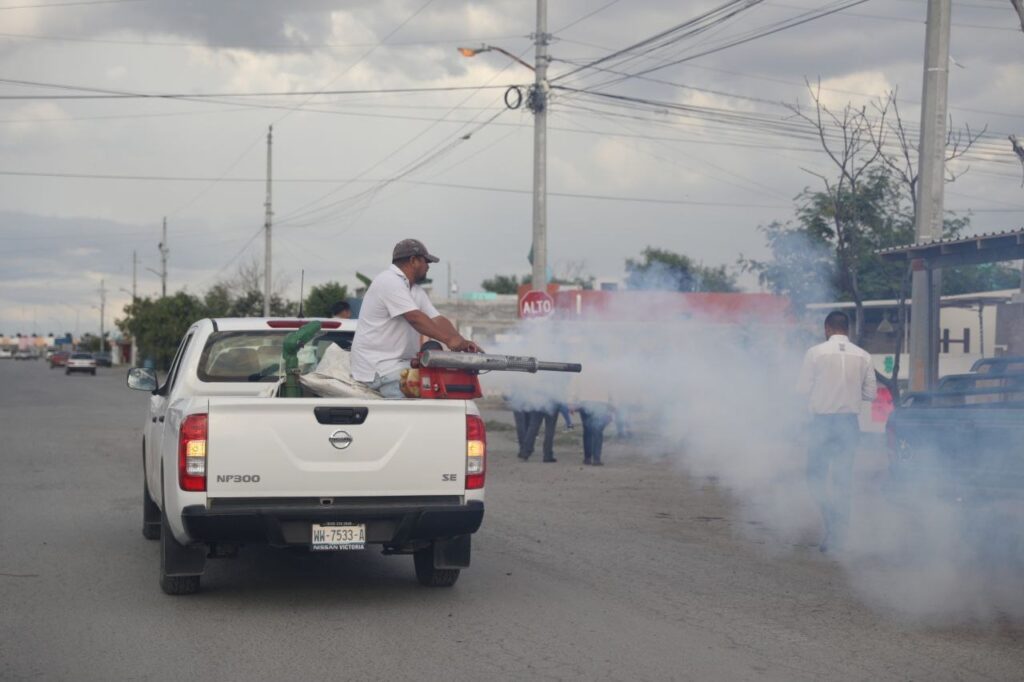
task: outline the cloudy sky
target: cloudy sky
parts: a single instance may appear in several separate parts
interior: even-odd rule
[[[307,286],[334,279],[354,286],[356,271],[373,275],[387,264],[395,240],[417,236],[443,259],[431,273],[442,284],[450,271],[464,293],[495,273],[526,273],[531,238],[532,114],[503,104],[508,86],[529,84],[533,73],[496,52],[463,59],[455,47],[493,43],[532,62],[536,3],[522,0],[0,0],[0,333],[97,330],[100,280],[107,286],[107,328],[130,297],[133,251],[137,252],[139,294],[158,294],[160,222],[168,218],[168,289],[199,293],[253,258],[262,258],[267,127],[274,125],[274,276],[295,300],[303,268]],[[829,162],[783,105],[809,102],[804,78],[821,82],[823,99],[832,107],[866,102],[896,87],[908,126],[918,129],[926,0],[871,0],[798,26],[762,35],[810,11],[849,4],[835,0],[766,0],[727,19],[712,15],[652,50],[638,49],[590,69],[575,69],[729,3],[656,0],[567,0],[550,3],[551,69],[555,89],[549,115],[549,260],[556,275],[576,269],[600,277],[621,278],[624,260],[653,244],[715,265],[765,253],[757,225],[792,217],[792,200]],[[959,168],[971,170],[947,188],[947,208],[973,212],[972,230],[982,232],[1019,227],[1024,217],[1021,167],[1010,151],[1007,134],[1024,134],[1024,35],[1009,0],[954,0],[950,105],[954,122],[988,132]],[[608,98],[593,91],[643,99],[651,104]],[[644,77],[616,80],[657,66]],[[129,97],[140,94],[195,97]]]

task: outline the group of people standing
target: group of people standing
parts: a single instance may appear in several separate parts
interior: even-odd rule
[[[563,416],[568,430],[574,428],[570,413],[577,412],[580,418],[583,440],[583,464],[590,466],[603,466],[602,454],[605,429],[617,414],[606,380],[602,378],[599,368],[591,368],[573,378],[568,387],[568,401],[543,394],[543,386],[531,392],[508,395],[507,399],[512,403],[519,447],[518,457],[525,462],[533,455],[540,428],[544,426],[544,438],[542,446],[543,462],[557,462],[553,450],[554,439],[559,415]],[[624,426],[620,420],[620,435],[624,435]]]

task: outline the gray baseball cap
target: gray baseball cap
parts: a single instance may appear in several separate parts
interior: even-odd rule
[[[393,250],[392,261],[407,258],[414,256],[423,256],[428,262],[435,263],[439,262],[439,258],[429,253],[425,246],[421,241],[414,239],[404,239],[396,244]]]

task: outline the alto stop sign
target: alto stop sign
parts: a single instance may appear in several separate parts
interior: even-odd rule
[[[520,298],[519,305],[520,317],[525,319],[540,318],[550,317],[554,311],[554,300],[547,292],[540,290],[532,290],[527,292]]]

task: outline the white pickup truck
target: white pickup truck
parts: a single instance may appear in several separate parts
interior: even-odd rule
[[[372,398],[278,397],[284,337],[307,321],[292,319],[201,319],[186,332],[162,385],[151,369],[135,368],[129,371],[128,387],[152,392],[142,442],[143,486],[143,536],[161,542],[160,586],[168,595],[197,592],[207,559],[234,556],[244,544],[307,548],[311,551],[342,551],[380,544],[385,554],[413,554],[417,579],[426,586],[452,586],[470,559],[470,537],[479,527],[483,518],[486,439],[484,423],[474,402],[462,400],[387,400]],[[331,343],[349,349],[357,321],[323,320],[322,334],[306,345],[321,354]]]

